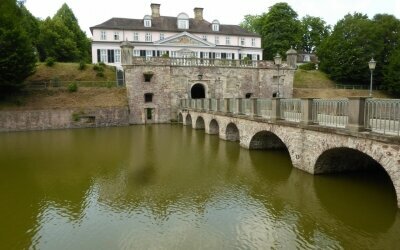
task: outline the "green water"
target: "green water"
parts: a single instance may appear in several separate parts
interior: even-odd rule
[[[342,249],[395,249],[400,247],[400,223],[395,194],[391,183],[386,176],[379,174],[364,174],[313,176],[293,168],[288,153],[278,151],[250,151],[239,147],[238,143],[223,141],[214,136],[182,126],[158,125],[154,126],[135,126],[120,128],[86,129],[34,132],[0,133],[0,226],[0,249],[222,249]]]

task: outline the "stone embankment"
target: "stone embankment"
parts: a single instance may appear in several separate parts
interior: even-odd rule
[[[127,106],[120,107],[92,108],[58,109],[39,110],[7,111],[0,111],[0,132],[15,131],[42,130],[53,129],[80,128],[118,126],[125,126],[129,125],[129,110]]]

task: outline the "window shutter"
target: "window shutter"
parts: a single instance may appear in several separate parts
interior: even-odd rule
[[[97,49],[97,62],[99,63],[101,59],[100,56],[100,49]]]
[[[235,58],[235,54],[233,52],[232,54],[232,60],[236,59]]]
[[[145,57],[146,55],[146,51],[144,50],[140,50],[140,55],[141,57]]]
[[[260,55],[257,55],[257,60],[260,60]]]
[[[200,52],[200,58],[203,58],[203,52]]]
[[[154,49],[152,53],[153,57],[157,56],[156,55],[156,51]]]

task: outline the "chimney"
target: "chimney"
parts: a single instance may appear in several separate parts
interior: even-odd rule
[[[199,8],[198,7],[194,8],[194,10],[195,20],[200,21],[204,20],[203,19],[203,8]]]
[[[160,17],[160,4],[158,4],[152,3],[151,6],[152,16],[153,18],[158,17]]]

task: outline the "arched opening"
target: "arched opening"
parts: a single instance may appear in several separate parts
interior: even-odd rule
[[[192,119],[190,114],[189,113],[186,117],[186,125],[192,125]]]
[[[179,113],[178,116],[178,123],[183,123],[183,117],[181,113]]]
[[[205,123],[203,118],[199,116],[196,121],[195,128],[196,129],[204,129],[205,127]]]
[[[320,155],[316,162],[314,170],[316,174],[321,174],[332,173],[329,175],[314,176],[314,188],[321,205],[330,213],[344,223],[368,232],[386,232],[392,225],[398,209],[396,193],[392,180],[383,167],[369,155],[354,149],[341,147],[327,150]]]
[[[193,85],[191,89],[191,98],[194,99],[201,99],[205,98],[205,89],[203,85],[198,83],[194,85]]]
[[[249,149],[263,150],[264,149],[280,149],[287,150],[286,146],[278,136],[271,132],[267,131],[260,131],[253,136],[250,142]]]
[[[240,141],[240,136],[239,131],[237,127],[234,123],[230,123],[227,125],[226,132],[226,140],[231,141]]]
[[[214,119],[212,120],[211,121],[209,127],[209,134],[219,134],[219,126],[218,122]]]

